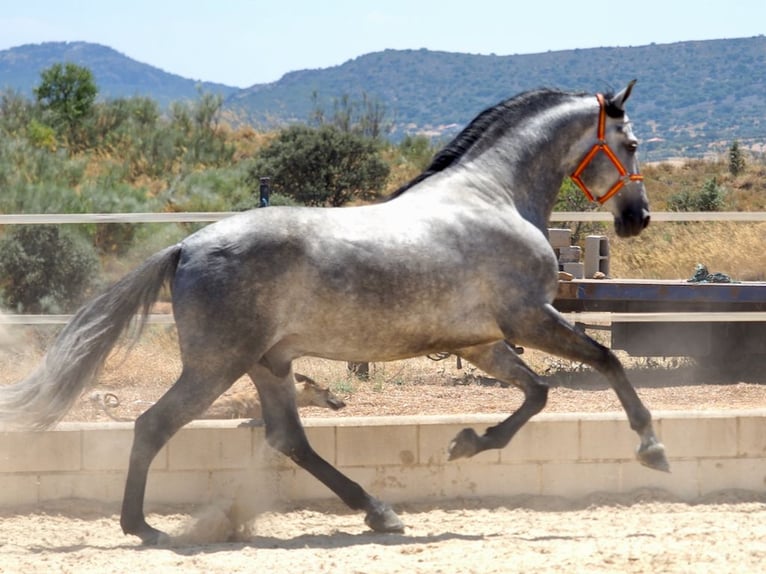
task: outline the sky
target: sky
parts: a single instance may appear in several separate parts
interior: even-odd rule
[[[217,82],[240,88],[279,80],[286,72],[335,66],[362,55],[386,49],[425,49],[464,53],[506,55],[598,47],[637,46],[696,40],[752,37],[766,33],[766,0],[655,0],[596,2],[563,0],[387,0],[379,2],[348,0],[0,0],[0,50],[27,44],[51,41],[86,41],[106,45],[134,59],[190,79]]]

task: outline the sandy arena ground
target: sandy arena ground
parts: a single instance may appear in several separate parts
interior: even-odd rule
[[[275,508],[243,523],[234,524],[235,510],[226,502],[203,508],[147,508],[149,522],[174,536],[170,546],[146,549],[119,529],[118,507],[77,500],[0,510],[0,572],[100,574],[145,571],[169,573],[301,572],[417,573],[610,572],[746,573],[763,571],[766,560],[766,489],[758,493],[727,492],[690,504],[668,497],[665,493],[645,491],[620,496],[602,495],[578,501],[543,498],[450,500],[428,505],[405,505],[395,508],[408,528],[403,535],[375,535],[364,526],[362,515],[335,503],[305,508]],[[438,414],[468,412],[510,412],[520,404],[521,394],[466,366],[458,371],[453,358],[436,364],[426,359],[375,366],[369,381],[357,381],[345,372],[345,365],[301,361],[298,369],[332,388],[348,405],[339,412],[310,407],[303,414],[332,417],[377,414]],[[654,410],[766,408],[766,390],[759,373],[746,379],[726,380],[683,363],[660,364],[639,360],[629,372],[647,406]],[[97,387],[120,396],[119,416],[136,417],[167,389],[181,368],[176,358],[166,352],[171,346],[162,332],[150,335],[131,355],[111,359]],[[600,378],[586,371],[561,369],[557,362],[528,353],[527,358],[552,386],[547,412],[601,412],[621,410],[614,394]],[[28,345],[0,354],[0,384],[18,379],[40,358]],[[110,420],[85,392],[66,420]],[[235,387],[247,387],[250,382],[242,380]]]
[[[39,507],[0,512],[0,571],[8,573],[47,573],[98,574],[148,571],[165,573],[320,572],[373,574],[554,572],[561,573],[761,573],[766,563],[766,495],[722,494],[695,506],[667,499],[657,492],[642,492],[627,496],[595,497],[575,503],[550,498],[467,501],[446,501],[440,505],[408,505],[397,509],[407,528],[404,534],[385,535],[372,533],[363,524],[361,516],[338,505],[264,513],[234,533],[223,508],[198,509],[192,517],[181,509],[163,509],[149,515],[150,521],[177,536],[169,546],[147,549],[120,532],[116,508],[80,501],[64,501]]]

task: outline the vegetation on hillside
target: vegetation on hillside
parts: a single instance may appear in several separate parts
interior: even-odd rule
[[[153,98],[164,112],[175,101],[194,100],[200,85],[203,92],[223,97],[223,111],[230,123],[249,123],[261,131],[279,129],[290,123],[305,122],[318,102],[326,107],[345,95],[378,103],[385,108],[396,142],[408,134],[427,133],[446,138],[484,109],[522,91],[544,86],[589,92],[616,90],[635,77],[639,80],[629,108],[639,136],[645,139],[644,156],[649,160],[723,153],[735,138],[745,150],[764,141],[766,121],[766,36],[746,38],[697,41],[615,48],[611,47],[559,51],[522,55],[478,55],[419,50],[389,50],[367,54],[327,69],[290,72],[274,83],[253,86],[242,90],[182,78],[133,60],[109,48],[80,42],[31,45],[0,51],[0,89],[11,87],[29,98],[41,71],[63,60],[91,68],[104,98],[141,96]]]

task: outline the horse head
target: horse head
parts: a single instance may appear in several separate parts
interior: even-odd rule
[[[614,95],[606,96],[598,94],[599,112],[596,134],[596,139],[571,176],[573,181],[579,186],[589,199],[607,207],[614,216],[615,232],[622,237],[637,236],[649,223],[650,219],[648,202],[643,178],[640,174],[637,157],[638,141],[634,134],[624,106],[636,81],[633,80],[621,91]]]

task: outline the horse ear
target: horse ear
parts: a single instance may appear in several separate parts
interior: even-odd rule
[[[624,103],[628,99],[637,80],[633,78],[628,84],[625,88],[618,93],[612,98],[611,103],[615,105],[619,109],[624,111]]]

